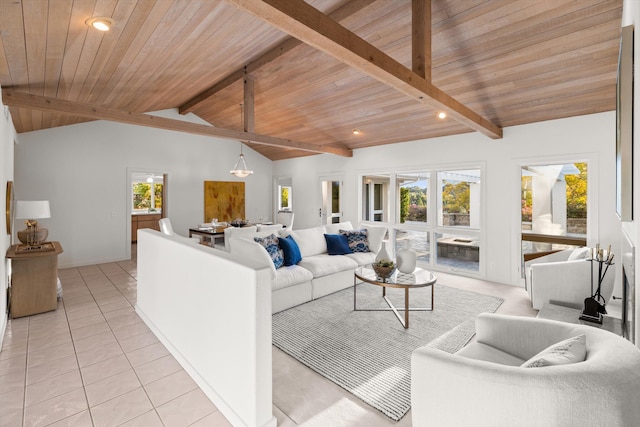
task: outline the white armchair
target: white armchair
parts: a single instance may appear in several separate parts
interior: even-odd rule
[[[286,228],[290,230],[292,229],[293,225],[294,217],[294,213],[290,211],[279,211],[276,215],[276,222],[281,224]]]
[[[171,222],[169,218],[162,218],[159,220],[159,224],[160,230],[163,234],[167,235],[178,236],[173,230]],[[189,239],[191,242],[196,243],[200,243],[200,238],[195,236],[190,238],[185,237],[183,236],[179,236],[185,238],[183,239]]]
[[[526,287],[534,309],[541,309],[543,305],[549,303],[578,308],[584,308],[584,299],[592,296],[591,283],[591,269],[593,267],[594,293],[597,287],[598,264],[586,261],[589,254],[589,248],[579,248],[566,250],[541,257],[525,263],[525,273]],[[615,279],[615,269],[612,265],[605,274],[601,289],[601,294],[606,304],[612,296]]]
[[[637,397],[640,393],[640,350],[622,337],[594,327],[542,319],[483,313],[477,317],[476,324],[476,340],[454,354],[427,346],[420,347],[412,353],[411,368],[411,390],[412,422],[414,426],[538,427],[607,426],[630,427],[639,425],[640,413]],[[519,366],[525,361],[552,345],[581,334],[586,335],[586,359],[582,362],[553,366],[527,368]]]

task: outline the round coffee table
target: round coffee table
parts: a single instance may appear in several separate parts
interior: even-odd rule
[[[406,330],[409,326],[409,311],[432,311],[434,307],[434,285],[437,281],[437,277],[434,273],[420,268],[416,268],[413,273],[408,274],[395,271],[390,277],[383,280],[377,276],[370,264],[356,269],[354,273],[354,311],[393,311],[398,319]],[[363,282],[382,287],[382,297],[390,308],[377,308],[361,309],[357,308],[357,285]],[[409,307],[409,289],[426,287],[431,286],[431,308],[413,307]],[[400,288],[405,290],[404,320],[386,295],[386,288]]]

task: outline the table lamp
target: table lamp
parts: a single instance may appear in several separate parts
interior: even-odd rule
[[[18,239],[24,244],[31,246],[36,246],[47,240],[48,234],[48,230],[38,226],[36,219],[46,218],[50,218],[50,210],[49,201],[16,201],[15,210],[15,217],[18,219],[25,219],[26,229],[17,232]]]

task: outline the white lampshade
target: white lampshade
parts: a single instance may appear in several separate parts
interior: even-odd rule
[[[18,219],[30,219],[51,218],[49,201],[16,201],[15,210],[15,217]]]

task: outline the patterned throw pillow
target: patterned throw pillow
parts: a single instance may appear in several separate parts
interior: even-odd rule
[[[560,365],[581,362],[585,360],[586,356],[586,336],[583,334],[564,340],[545,349],[522,364],[521,366],[527,368],[531,368]]]
[[[368,232],[365,228],[361,230],[339,230],[339,234],[347,236],[348,245],[353,253],[360,252],[370,252],[369,244],[368,239]]]
[[[279,245],[279,240],[274,233],[264,238],[254,237],[254,240],[265,248],[267,252],[270,256],[273,262],[276,269],[280,268],[284,263],[284,255],[282,250]]]

